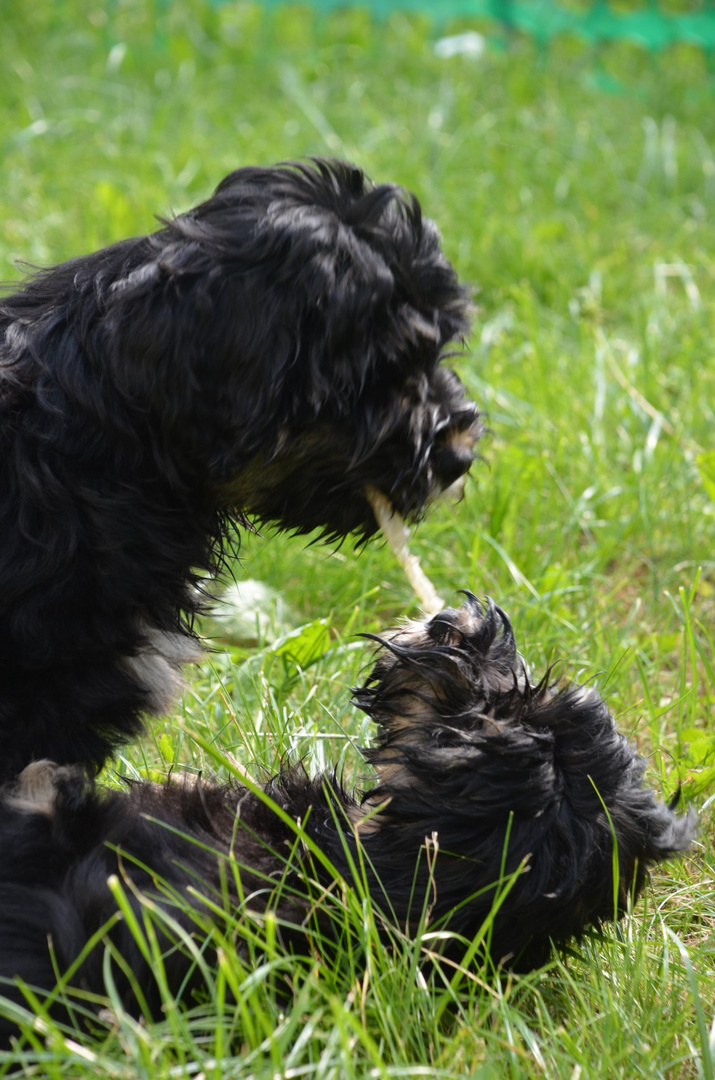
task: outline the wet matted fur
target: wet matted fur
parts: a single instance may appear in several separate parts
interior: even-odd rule
[[[372,185],[356,167],[331,160],[266,168],[242,168],[226,177],[210,199],[147,236],[127,240],[36,274],[0,303],[0,777],[11,778],[40,757],[99,769],[113,749],[140,733],[142,713],[167,711],[180,684],[180,664],[198,653],[190,628],[206,574],[217,571],[231,527],[261,521],[301,533],[319,529],[327,538],[370,537],[378,526],[363,492],[375,487],[408,519],[420,517],[428,501],[467,472],[481,424],[457,377],[439,362],[449,345],[468,331],[469,298],[441,251],[439,234],[412,196],[393,185]]]
[[[508,617],[492,603],[484,607],[469,593],[463,606],[406,626],[384,640],[370,678],[354,695],[355,703],[377,722],[376,743],[366,754],[377,780],[362,797],[344,790],[332,774],[310,780],[301,768],[287,768],[264,788],[267,799],[245,785],[174,780],[165,784],[131,783],[127,791],[101,789],[79,768],[37,762],[4,790],[0,810],[0,975],[49,991],[55,986],[55,971],[64,972],[118,908],[107,881],[116,874],[136,911],[144,894],[188,933],[196,933],[192,905],[220,930],[222,909],[237,917],[275,910],[284,946],[306,954],[309,929],[317,921],[324,936],[331,923],[320,914],[336,871],[354,885],[354,867],[386,922],[413,933],[425,922],[451,932],[442,949],[457,961],[495,909],[480,955],[489,962],[524,970],[544,963],[551,948],[623,913],[629,897],[639,895],[651,866],[688,848],[694,827],[691,816],[678,816],[643,784],[645,763],[617,728],[594,687],[535,683],[517,650]],[[128,963],[151,1013],[160,1015],[161,997],[153,971],[124,920],[112,925],[106,935]],[[170,993],[190,995],[202,978],[188,953],[174,947],[168,930],[164,966]],[[104,942],[99,942],[75,974],[72,983],[84,991],[104,994]],[[130,984],[115,967],[114,978],[129,1010],[139,1009]],[[1,992],[22,1003],[24,994],[8,981]],[[200,945],[206,957],[212,949],[204,933]],[[6,1041],[14,1029],[7,1023],[1,1032]],[[200,896],[216,905],[212,916]]]

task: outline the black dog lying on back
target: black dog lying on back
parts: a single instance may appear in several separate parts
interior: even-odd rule
[[[377,784],[359,801],[328,775],[309,780],[301,768],[288,769],[266,786],[266,799],[237,783],[220,785],[197,781],[131,784],[127,791],[99,790],[80,768],[36,762],[2,792],[0,823],[0,993],[21,1004],[25,995],[9,981],[19,974],[25,982],[47,993],[104,925],[107,932],[70,979],[68,988],[103,995],[106,942],[118,950],[135,978],[151,1015],[160,1016],[162,999],[153,970],[124,919],[114,923],[117,904],[107,881],[116,874],[133,909],[140,915],[143,897],[198,939],[205,956],[206,922],[221,934],[221,911],[250,920],[268,909],[276,913],[284,946],[310,956],[307,937],[317,924],[323,944],[331,929],[325,901],[337,871],[350,881],[356,868],[386,922],[413,933],[421,923],[452,932],[442,950],[457,960],[495,912],[479,953],[488,962],[524,970],[544,963],[551,947],[623,912],[629,895],[638,895],[650,866],[688,848],[693,822],[677,816],[642,785],[644,763],[616,730],[604,703],[592,687],[533,683],[516,647],[508,618],[491,603],[485,610],[469,593],[461,610],[448,609],[424,623],[411,623],[385,641],[370,679],[355,694],[355,703],[378,723],[377,745],[365,754],[377,773]],[[190,995],[202,983],[199,968],[158,919],[155,927],[165,951],[164,968],[169,993]],[[113,977],[128,1010],[140,1009],[126,975],[113,964]],[[17,1029],[0,1020],[0,1040],[6,1042]],[[311,840],[336,870],[311,854]],[[205,919],[199,934],[191,907]]]
[[[421,215],[417,201],[392,185],[374,186],[352,165],[321,161],[312,164],[242,169],[228,176],[209,200],[156,231],[38,273],[0,306],[0,778],[14,778],[29,762],[43,758],[99,769],[113,749],[140,733],[142,712],[166,712],[179,685],[181,663],[198,655],[190,621],[198,608],[204,574],[218,568],[231,526],[257,520],[301,533],[320,529],[327,538],[368,537],[378,528],[364,490],[376,487],[405,517],[418,518],[428,501],[463,475],[471,464],[481,425],[456,376],[438,365],[447,345],[468,330],[469,299],[442,253],[436,227]]]

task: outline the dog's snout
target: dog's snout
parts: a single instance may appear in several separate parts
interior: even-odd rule
[[[443,490],[449,487],[469,470],[475,455],[476,436],[470,428],[468,431],[454,432],[434,448],[432,456],[432,465],[440,486]]]

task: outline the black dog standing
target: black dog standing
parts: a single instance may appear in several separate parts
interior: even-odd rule
[[[374,186],[351,165],[319,161],[312,164],[242,169],[226,177],[211,199],[148,236],[125,241],[37,274],[0,305],[0,778],[10,778],[38,758],[99,768],[113,749],[140,733],[142,713],[167,711],[180,684],[180,663],[198,655],[190,627],[204,572],[217,569],[229,526],[252,519],[300,532],[320,529],[326,537],[369,536],[378,528],[364,490],[375,487],[407,518],[418,517],[428,500],[467,472],[480,430],[478,415],[454,373],[438,365],[446,346],[468,330],[469,300],[441,251],[438,232],[413,199],[392,185]]]

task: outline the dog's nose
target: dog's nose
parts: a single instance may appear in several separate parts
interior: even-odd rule
[[[464,433],[459,433],[448,442],[434,450],[432,461],[434,472],[443,490],[449,487],[464,474],[468,471],[474,458],[474,440],[466,439]]]

